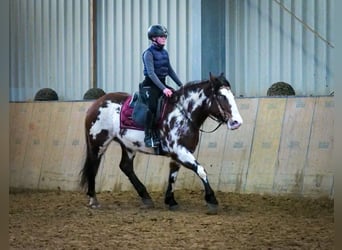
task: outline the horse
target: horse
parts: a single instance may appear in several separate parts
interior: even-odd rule
[[[209,79],[205,80],[188,82],[178,89],[173,91],[172,97],[164,97],[163,113],[159,119],[158,131],[160,135],[160,150],[158,154],[170,158],[168,182],[164,198],[164,202],[170,210],[175,210],[178,206],[174,196],[174,189],[179,169],[182,166],[195,172],[202,182],[205,190],[204,198],[206,202],[209,214],[216,214],[218,209],[218,202],[214,192],[210,185],[205,168],[197,161],[193,154],[198,144],[202,125],[209,116],[218,123],[218,127],[222,124],[226,124],[229,130],[236,130],[242,125],[243,121],[238,109],[230,84],[222,72],[218,77],[209,73]],[[149,208],[154,207],[153,201],[145,186],[136,175],[134,171],[133,162],[137,152],[153,155],[157,152],[154,148],[146,147],[144,141],[144,131],[136,128],[123,128],[120,124],[120,114],[124,104],[132,96],[124,92],[112,92],[104,95],[92,103],[88,109],[85,118],[86,156],[83,167],[80,172],[81,178],[80,184],[86,192],[89,198],[89,207],[94,208],[100,207],[95,191],[95,180],[101,159],[110,143],[114,141],[120,144],[122,153],[119,167],[128,178],[142,201],[142,206]]]

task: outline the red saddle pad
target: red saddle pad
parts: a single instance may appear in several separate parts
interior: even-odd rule
[[[120,128],[132,129],[139,130],[144,130],[144,128],[143,127],[136,124],[132,118],[133,108],[134,107],[130,107],[130,103],[132,98],[132,96],[129,96],[123,104],[121,109],[120,116]]]

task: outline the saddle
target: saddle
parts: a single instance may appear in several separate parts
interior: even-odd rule
[[[144,130],[145,119],[146,113],[148,109],[147,105],[144,103],[140,97],[139,92],[135,92],[133,95],[128,97],[124,102],[121,109],[120,114],[120,128],[125,129]],[[167,103],[162,95],[158,101],[158,106],[155,121],[157,124],[158,128],[161,122],[161,121],[165,114],[165,108]]]

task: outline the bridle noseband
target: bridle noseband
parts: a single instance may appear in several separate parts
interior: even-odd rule
[[[229,116],[226,114],[225,113],[222,107],[222,106],[218,100],[218,97],[215,91],[215,89],[212,82],[211,83],[211,90],[213,94],[212,93],[213,97],[214,102],[215,101],[217,106],[219,110],[219,112],[221,116],[221,120],[215,117],[212,117],[212,119],[218,122],[224,123],[228,121],[229,120]],[[224,86],[224,88],[231,89],[227,86]]]

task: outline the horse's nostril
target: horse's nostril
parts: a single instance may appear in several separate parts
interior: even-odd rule
[[[230,122],[229,121],[229,125],[232,130],[234,130],[240,127],[241,124],[237,121],[235,120]]]
[[[232,126],[234,126],[238,124],[238,122],[237,121],[233,121],[229,124]]]

